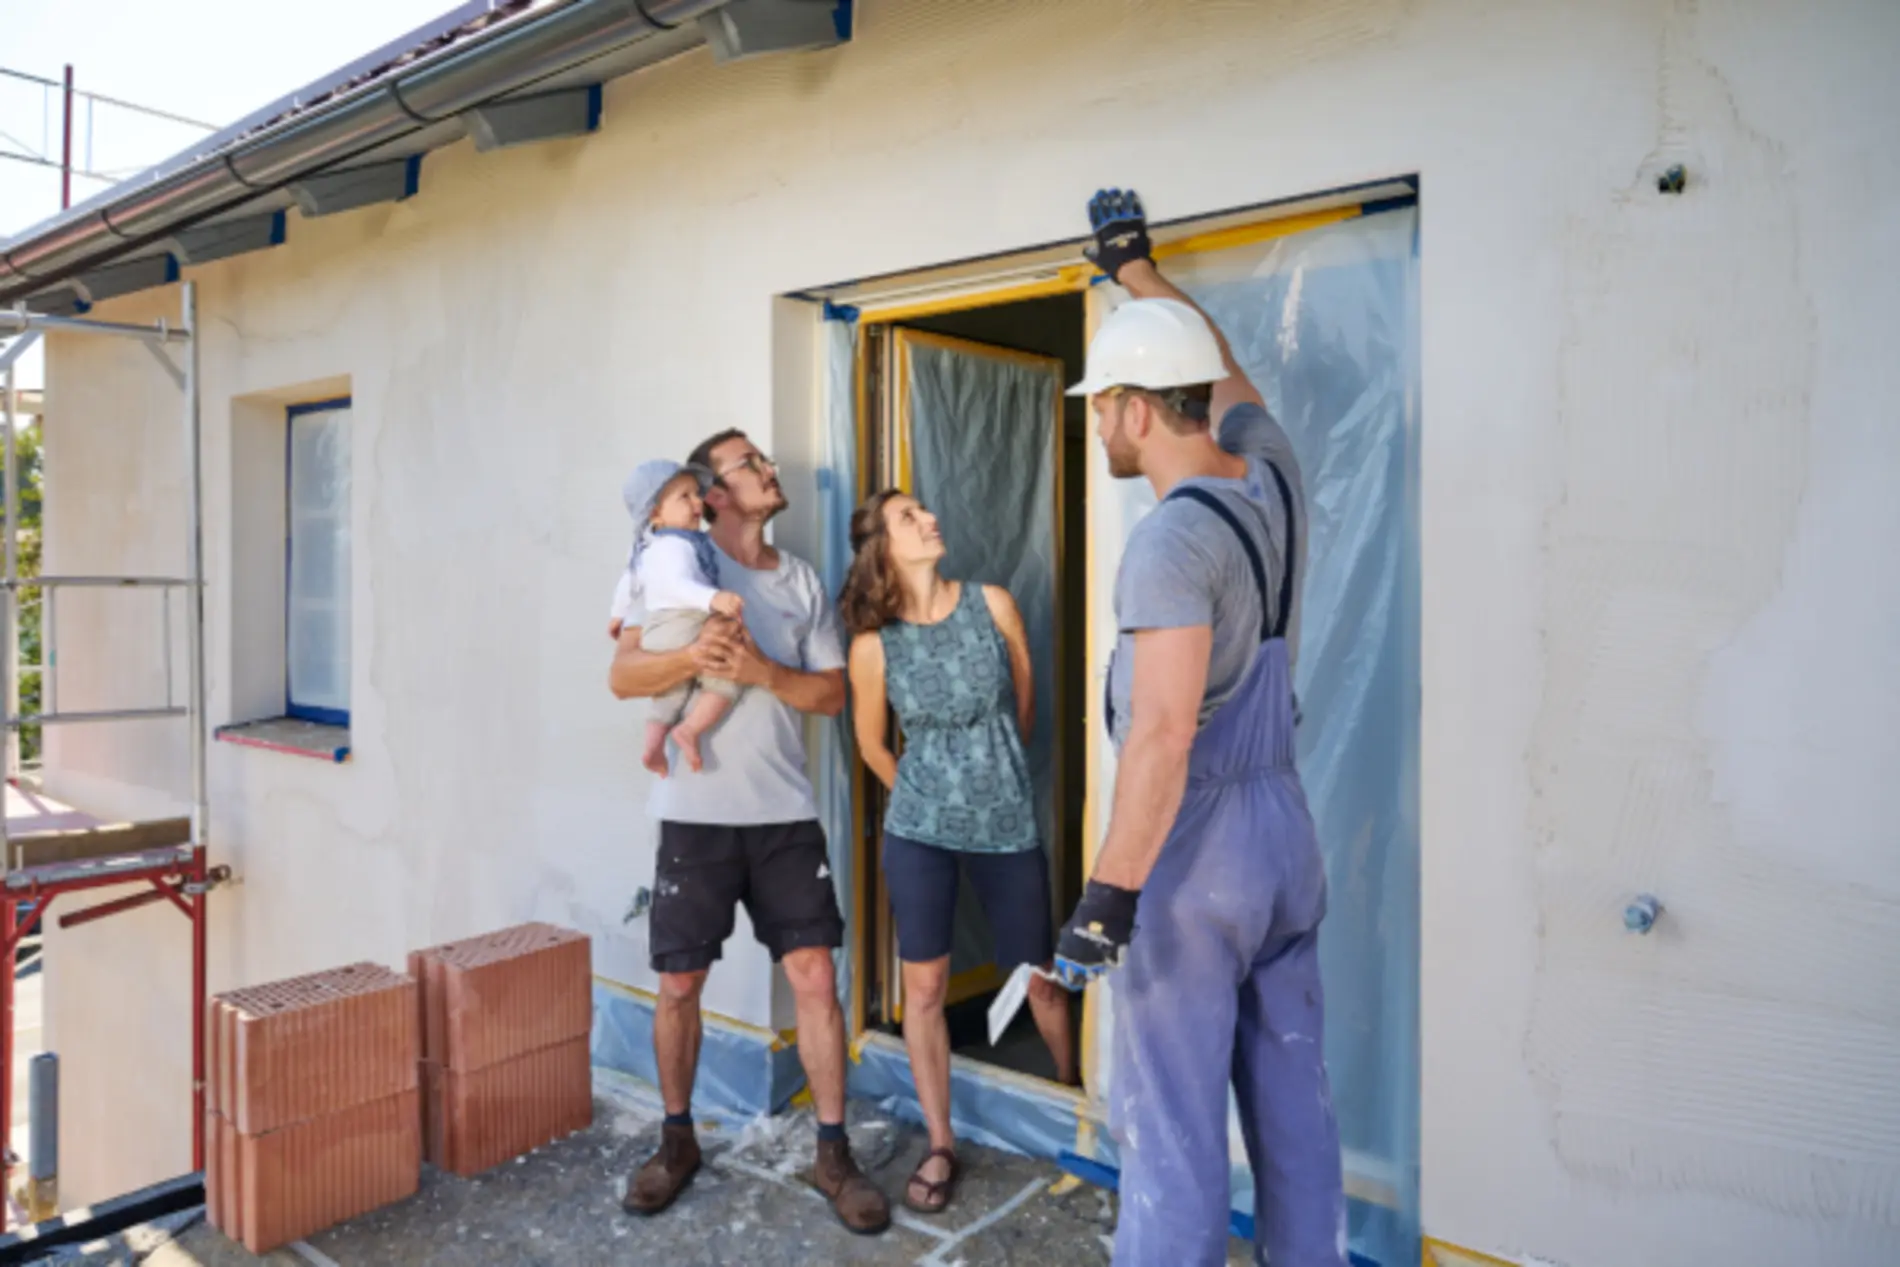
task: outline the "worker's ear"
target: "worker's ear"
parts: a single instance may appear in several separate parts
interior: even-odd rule
[[[1153,403],[1144,393],[1130,392],[1124,398],[1125,419],[1130,438],[1138,442],[1145,442],[1149,435],[1156,420]]]

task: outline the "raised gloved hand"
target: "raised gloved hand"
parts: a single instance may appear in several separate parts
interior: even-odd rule
[[[1089,203],[1089,214],[1094,243],[1084,248],[1084,255],[1112,279],[1117,278],[1120,270],[1131,261],[1152,258],[1144,211],[1138,195],[1133,191],[1110,189],[1099,191]]]
[[[1139,892],[1089,880],[1074,912],[1058,936],[1054,961],[1055,976],[1069,990],[1078,990],[1121,963],[1133,933]]]

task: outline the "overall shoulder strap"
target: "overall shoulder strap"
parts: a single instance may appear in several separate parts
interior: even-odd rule
[[[1298,556],[1298,528],[1294,503],[1288,483],[1277,465],[1269,461],[1265,463],[1273,477],[1281,497],[1287,529],[1286,548],[1274,637],[1285,638],[1290,626],[1290,618],[1295,590],[1295,574]]]
[[[1281,496],[1288,527],[1286,562],[1279,591],[1277,609],[1268,610],[1264,565],[1257,546],[1230,509],[1209,491],[1195,486],[1182,486],[1171,492],[1166,500],[1187,499],[1202,505],[1223,520],[1241,544],[1248,560],[1262,605],[1262,641],[1285,637],[1289,623],[1293,591],[1296,530],[1291,492],[1277,465],[1267,462]]]
[[[1256,588],[1262,607],[1261,641],[1268,641],[1273,635],[1272,614],[1267,608],[1267,595],[1264,566],[1257,548],[1234,514],[1211,493],[1198,487],[1187,486],[1178,488],[1170,494],[1166,500],[1184,499],[1193,501],[1210,510],[1226,523],[1244,550],[1254,577]]]

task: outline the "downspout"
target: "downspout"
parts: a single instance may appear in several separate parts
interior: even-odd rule
[[[476,34],[198,161],[0,254],[0,301],[11,301],[269,192],[446,120],[474,107],[635,43],[696,21],[728,0],[563,0]]]

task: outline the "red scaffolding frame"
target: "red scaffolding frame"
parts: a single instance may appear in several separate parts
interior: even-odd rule
[[[28,792],[17,784],[17,734],[22,727],[172,717],[187,719],[191,762],[190,817],[105,825],[69,811],[59,828],[19,834],[11,831],[7,813],[0,813],[0,866],[4,867],[0,938],[7,959],[0,980],[0,1190],[19,1161],[11,1151],[17,953],[22,940],[43,923],[51,906],[62,895],[137,884],[140,889],[60,916],[61,928],[75,927],[158,902],[169,902],[189,919],[192,939],[192,1167],[203,1170],[205,1145],[207,900],[210,890],[229,877],[228,869],[207,864],[207,829],[202,468],[197,355],[195,286],[187,281],[181,288],[181,321],[150,326],[45,316],[18,308],[0,311],[0,369],[3,373],[5,503],[0,506],[0,536],[4,536],[5,571],[0,596],[0,695],[4,695],[5,800],[24,802]],[[16,468],[14,362],[48,330],[144,341],[181,391],[189,495],[186,575],[182,576],[19,576],[17,553],[18,472]],[[60,711],[57,703],[56,597],[70,588],[157,589],[163,597],[166,697],[163,705],[105,710]],[[20,593],[34,589],[40,594],[42,665],[17,664]],[[187,634],[187,699],[174,701],[171,595],[183,593]],[[40,707],[30,715],[19,710],[19,680],[27,672],[40,674]],[[184,364],[175,363],[165,349],[179,344]]]

